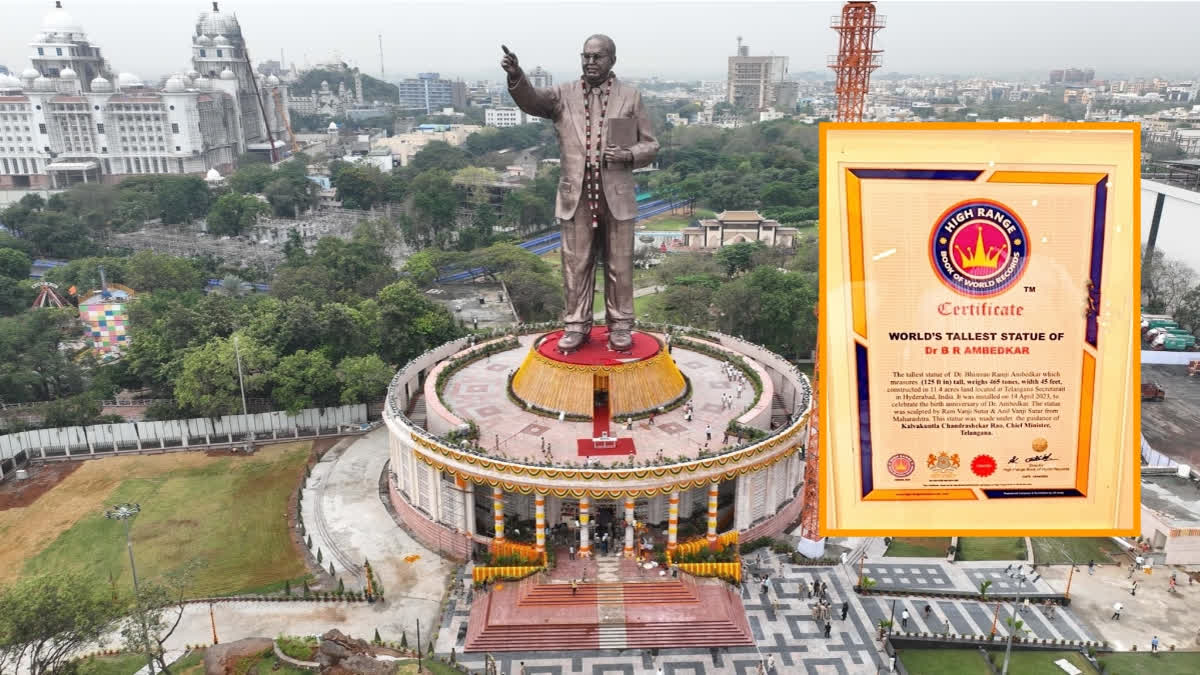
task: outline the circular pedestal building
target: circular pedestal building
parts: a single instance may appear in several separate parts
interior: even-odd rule
[[[541,547],[574,545],[585,556],[598,546],[631,554],[641,547],[672,548],[677,542],[737,530],[743,541],[784,531],[799,519],[811,390],[808,378],[786,360],[756,345],[721,334],[654,327],[635,332],[632,350],[618,353],[608,350],[606,329],[597,326],[581,349],[565,356],[555,349],[561,331],[498,337],[472,345],[466,337],[427,352],[400,369],[390,386],[384,416],[390,435],[389,492],[398,515],[426,546],[462,558],[495,539],[524,540]],[[647,525],[635,538],[634,523]]]

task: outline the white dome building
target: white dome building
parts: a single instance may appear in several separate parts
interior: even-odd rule
[[[101,76],[98,76],[91,81],[90,86],[92,91],[98,93],[113,92],[113,85],[109,80]]]
[[[168,78],[164,86],[164,90],[169,93],[181,93],[187,90],[183,79],[178,75],[174,75]]]
[[[278,86],[280,83],[280,79],[276,76],[272,74],[266,80],[266,84],[269,86]]]
[[[81,25],[68,12],[62,8],[61,1],[54,3],[57,5],[44,17],[42,29],[44,34],[55,34],[71,36],[76,35],[82,36],[84,32]]]
[[[222,80],[229,81],[236,80],[237,78],[234,72],[228,68],[226,68],[220,73],[219,78]]]
[[[145,85],[139,76],[128,72],[123,72],[118,75],[117,82],[117,86],[122,89],[143,87]]]
[[[212,88],[212,82],[209,78],[201,76],[194,80],[193,85],[197,90],[204,91],[210,91]]]
[[[219,35],[213,39],[213,46],[218,47],[228,46],[232,43],[223,35]]]
[[[207,11],[200,14],[196,27],[196,33],[200,35],[215,36],[222,35],[229,36],[241,36],[240,26],[236,18],[231,14],[220,12],[218,7],[212,11]]]
[[[21,79],[31,81],[36,79],[40,74],[37,70],[31,67],[28,67],[23,70],[21,74]]]
[[[50,91],[54,89],[54,81],[44,76],[38,76],[33,83],[33,89],[40,91]]]
[[[71,67],[65,67],[59,74],[59,78],[63,80],[73,81],[78,78],[77,74]]]
[[[15,90],[21,89],[23,85],[19,79],[7,74],[0,74],[0,91]]]

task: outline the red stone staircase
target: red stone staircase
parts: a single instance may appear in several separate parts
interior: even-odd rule
[[[506,583],[485,594],[477,594],[472,607],[464,651],[471,652],[739,646],[754,644],[739,594],[727,584],[712,579],[694,579],[684,578],[640,583],[602,583],[580,584],[574,594],[569,583],[544,583],[539,575],[516,583]]]

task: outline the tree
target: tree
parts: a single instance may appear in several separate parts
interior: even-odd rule
[[[192,260],[146,250],[135,253],[126,264],[125,283],[140,292],[154,292],[164,290],[183,291],[202,288],[204,284],[204,275],[198,265]]]
[[[0,667],[10,662],[14,669],[20,661],[31,675],[41,675],[62,672],[70,661],[85,647],[98,641],[125,609],[96,593],[92,581],[76,573],[59,572],[39,577],[25,577],[0,592]]]
[[[212,417],[241,412],[241,404],[237,358],[233,337],[229,338],[214,338],[200,346],[189,350],[182,360],[182,368],[174,387],[175,397],[180,405],[200,415]],[[241,366],[247,396],[265,394],[271,381],[271,371],[277,361],[276,354],[256,340],[242,335],[238,341],[237,350],[240,354]]]
[[[185,595],[190,587],[196,571],[203,563],[194,559],[177,572],[167,575],[160,580],[143,582],[134,603],[134,611],[122,624],[120,632],[127,650],[152,655],[161,673],[171,675],[165,644],[180,624],[185,605]]]
[[[274,384],[272,391],[272,399],[280,405],[291,415],[296,415],[303,409],[331,405],[337,401],[338,391],[338,378],[327,358],[320,352],[310,352],[302,349],[281,359],[272,371],[271,378]]]
[[[416,252],[407,259],[401,271],[402,276],[410,280],[419,287],[425,287],[431,284],[438,276],[438,272],[433,262],[433,254],[428,250]]]
[[[715,254],[715,258],[725,269],[728,276],[732,277],[741,272],[749,271],[752,266],[752,259],[755,253],[764,248],[765,244],[757,242],[736,243],[721,247]]]
[[[23,252],[12,248],[0,248],[0,277],[7,277],[13,279],[28,279],[32,262],[29,256]]]
[[[84,368],[89,364],[74,360],[72,351],[62,348],[64,343],[78,340],[80,335],[78,313],[74,308],[46,308],[22,313],[15,316],[0,318],[0,363],[0,396],[6,403],[40,401],[63,398],[79,393],[84,389]]]
[[[410,281],[399,281],[381,290],[378,295],[379,317],[377,329],[381,358],[391,363],[405,363],[428,349],[460,336],[461,332],[450,313],[445,307],[430,300]]]
[[[228,179],[228,185],[236,193],[250,195],[261,193],[266,184],[274,177],[274,172],[270,165],[265,163],[242,164]]]
[[[989,590],[993,583],[991,580],[984,580],[980,582],[979,588],[980,592],[980,597],[981,601],[985,601]]]
[[[410,189],[418,222],[427,234],[424,240],[439,243],[443,242],[449,228],[453,225],[459,204],[458,192],[454,190],[450,173],[444,170],[429,170],[420,174],[412,181]]]
[[[28,310],[35,299],[37,292],[32,286],[28,279],[16,279],[5,276],[0,276],[0,316],[11,316],[23,313]]]
[[[1142,285],[1143,301],[1147,309],[1153,313],[1161,313],[1172,314],[1185,295],[1196,285],[1197,277],[1196,272],[1181,260],[1167,257],[1161,249],[1155,249],[1151,260],[1146,260],[1146,246],[1142,245],[1143,270]]]
[[[1193,334],[1200,334],[1200,285],[1196,285],[1184,295],[1177,306],[1173,316],[1179,325]]]
[[[207,217],[208,232],[218,236],[226,235],[233,236],[241,234],[254,226],[258,216],[268,210],[268,206],[254,196],[232,192],[220,197],[214,204]]]
[[[390,191],[390,179],[375,166],[363,164],[343,164],[334,176],[333,183],[337,190],[337,197],[345,208],[366,210],[386,199]]]
[[[339,362],[336,370],[337,378],[343,384],[339,402],[344,404],[365,403],[377,400],[385,395],[388,386],[396,371],[385,363],[375,353],[360,357],[348,357]]]
[[[465,167],[469,165],[469,157],[465,151],[444,141],[431,141],[412,157],[409,164],[410,171],[419,174],[434,170],[452,172]]]

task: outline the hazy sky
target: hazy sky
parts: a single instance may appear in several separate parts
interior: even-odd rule
[[[220,8],[237,14],[255,63],[281,56],[299,66],[331,60],[335,52],[370,74],[380,74],[378,35],[382,34],[386,78],[395,80],[428,70],[466,79],[499,79],[500,43],[508,45],[528,69],[541,64],[558,78],[579,76],[578,53],[584,37],[597,31],[612,35],[618,47],[617,73],[638,76],[721,79],[740,34],[754,55],[789,55],[791,72],[826,71],[826,57],[837,52],[836,33],[829,28],[830,17],[841,12],[839,2],[524,2],[410,2],[398,0],[226,0]],[[883,72],[1017,76],[1039,74],[1055,66],[1095,67],[1098,79],[1150,73],[1186,77],[1200,72],[1195,32],[1200,23],[1200,2],[913,2],[886,0],[877,5],[887,24],[876,39],[883,51]],[[63,4],[118,71],[132,71],[146,78],[187,69],[197,14],[211,6],[204,0],[64,0]],[[1,0],[0,63],[17,72],[29,66],[29,46],[54,2],[45,0]]]

